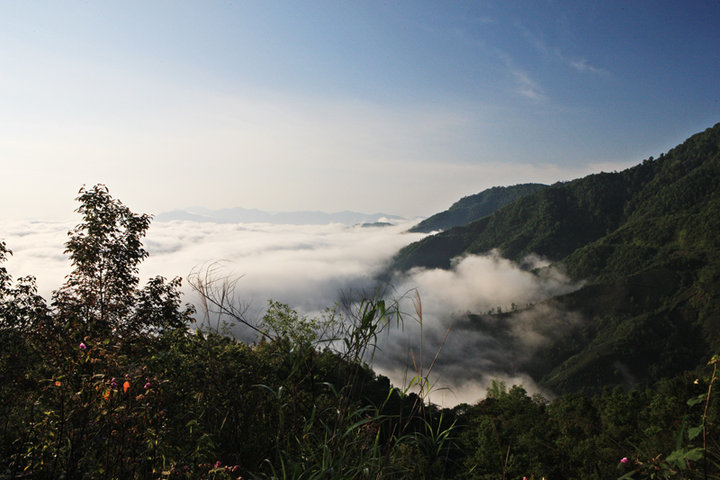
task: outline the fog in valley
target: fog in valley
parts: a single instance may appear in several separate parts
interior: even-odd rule
[[[415,269],[401,275],[397,274],[382,288],[389,301],[397,300],[403,319],[402,327],[382,332],[373,365],[377,372],[387,375],[395,385],[401,387],[417,374],[412,365],[419,366],[421,356],[425,374],[439,351],[430,377],[433,387],[432,402],[447,405],[480,400],[492,379],[501,379],[509,384],[523,384],[531,393],[540,392],[522,368],[535,352],[561,331],[581,321],[571,313],[558,311],[545,302],[530,311],[523,308],[578,287],[537,258],[527,258],[523,268],[495,253],[456,259],[451,270]],[[141,265],[142,281],[152,276],[183,277],[184,300],[198,306],[197,319],[204,319],[201,304],[186,279],[196,273],[234,281],[238,304],[248,321],[259,323],[270,299],[287,304],[302,314],[314,317],[325,308],[378,292],[377,276],[400,248],[426,235],[406,232],[411,223],[380,227],[347,226],[342,224],[292,225],[174,221],[152,223],[144,244],[150,255]],[[6,266],[14,278],[34,274],[41,294],[49,301],[52,290],[60,286],[72,267],[62,250],[72,223],[26,222],[0,224],[7,246],[14,252]],[[238,324],[229,330],[240,339],[253,340],[253,331]],[[467,313],[482,314],[500,309],[513,315],[487,315],[470,320]],[[210,316],[211,325],[217,325],[217,318]]]

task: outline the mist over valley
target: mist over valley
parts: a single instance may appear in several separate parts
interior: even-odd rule
[[[428,235],[408,231],[416,222],[407,221],[374,228],[336,223],[320,224],[216,223],[205,219],[199,222],[183,220],[153,221],[144,243],[150,257],[142,265],[141,276],[183,277],[184,301],[194,303],[201,318],[203,306],[188,283],[188,276],[210,269],[217,278],[237,279],[236,292],[247,318],[256,324],[260,322],[270,299],[289,305],[303,315],[316,316],[324,309],[351,299],[383,293],[390,299],[399,299],[405,324],[401,330],[393,328],[381,336],[373,366],[400,385],[413,375],[411,355],[420,352],[418,319],[412,303],[417,291],[423,306],[423,346],[427,361],[440,350],[433,376],[437,393],[431,398],[446,405],[476,401],[484,396],[491,379],[504,378],[509,384],[522,383],[532,391],[541,391],[521,368],[515,367],[519,348],[527,355],[541,342],[545,334],[530,328],[517,329],[514,342],[498,341],[493,328],[479,330],[467,323],[467,313],[498,309],[508,311],[578,288],[561,274],[539,276],[493,252],[483,256],[476,255],[458,258],[450,270],[417,268],[407,273],[395,273],[390,281],[381,282],[378,278],[401,248]],[[71,224],[35,221],[3,223],[4,239],[14,252],[7,262],[8,271],[16,278],[34,271],[41,294],[47,299],[62,284],[70,266],[67,256],[62,254]],[[251,342],[258,340],[254,332],[237,325],[229,330],[236,336]],[[212,324],[233,319],[213,317]],[[546,266],[532,258],[532,266]],[[443,346],[446,329],[451,330]]]

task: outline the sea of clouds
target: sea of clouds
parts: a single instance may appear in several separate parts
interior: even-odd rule
[[[521,384],[531,393],[542,393],[523,369],[536,350],[581,320],[569,312],[562,312],[545,302],[530,311],[521,308],[578,288],[538,258],[528,258],[522,267],[502,257],[495,251],[486,255],[457,258],[450,270],[417,268],[394,276],[385,292],[398,301],[404,316],[403,328],[392,328],[382,335],[373,365],[381,373],[388,375],[396,385],[402,386],[418,373],[422,356],[422,373],[426,373],[438,353],[431,375],[434,402],[445,405],[478,401],[493,379],[503,379],[508,385]],[[144,242],[150,256],[142,264],[140,274],[143,279],[158,275],[169,277],[182,276],[186,302],[199,305],[199,299],[186,280],[195,273],[211,272],[236,281],[235,288],[247,319],[256,323],[262,316],[270,299],[288,304],[303,314],[314,316],[325,308],[364,292],[377,292],[376,274],[382,271],[400,248],[425,236],[418,233],[407,233],[410,223],[383,227],[366,227],[337,224],[314,225],[238,224],[174,221],[153,223]],[[71,267],[68,257],[62,252],[72,223],[19,221],[0,224],[0,237],[13,252],[6,265],[13,278],[32,274],[36,277],[40,293],[48,300],[52,291],[62,284]],[[482,322],[469,320],[468,313],[486,313],[490,310],[512,311],[513,306],[520,307],[517,312],[500,318],[484,315]],[[248,331],[235,330],[234,334],[243,339],[251,338]],[[533,273],[528,266],[541,269],[542,274]],[[423,309],[419,315],[418,299]]]

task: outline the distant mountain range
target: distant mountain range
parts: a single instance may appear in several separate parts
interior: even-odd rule
[[[156,215],[155,221],[165,222],[170,221],[187,221],[225,223],[265,223],[298,225],[339,223],[347,225],[365,224],[369,225],[390,224],[406,220],[404,217],[382,213],[367,214],[350,211],[344,211],[333,213],[317,211],[269,212],[256,209],[232,208],[215,210],[199,207],[193,207],[188,209],[165,212]]]
[[[414,267],[450,268],[452,258],[469,254],[483,254],[496,249],[505,257],[521,262],[526,255],[539,254],[584,286],[576,291],[520,311],[543,319],[543,312],[574,312],[584,321],[559,336],[524,363],[518,363],[518,370],[532,373],[537,381],[557,392],[652,381],[703,365],[712,353],[720,353],[720,123],[654,159],[650,157],[637,166],[615,173],[600,173],[546,187],[535,185],[526,192],[518,187],[491,189],[458,202],[447,211],[429,218],[414,228],[423,230],[440,228],[446,230],[403,248],[394,259],[389,271],[404,271]],[[480,312],[469,314],[460,327],[481,330],[489,325],[495,330],[510,329],[518,312],[488,314]],[[468,205],[502,195],[510,202],[487,202],[491,208],[472,210]],[[466,218],[465,224],[455,225],[447,218]],[[464,210],[463,216],[453,216],[453,210]]]

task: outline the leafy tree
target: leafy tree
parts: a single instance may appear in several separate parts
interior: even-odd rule
[[[0,241],[0,331],[28,331],[35,322],[47,318],[48,310],[45,301],[37,292],[37,288],[34,277],[30,276],[20,278],[14,283],[3,264],[12,253],[6,246],[5,242]]]
[[[93,334],[103,337],[109,335],[124,337],[133,336],[145,330],[160,330],[166,327],[175,328],[183,326],[191,314],[189,307],[184,311],[180,310],[179,293],[180,279],[176,278],[168,283],[161,277],[152,278],[143,290],[138,290],[138,265],[149,255],[142,245],[142,240],[150,224],[151,217],[145,214],[139,215],[133,213],[118,200],[112,198],[106,186],[96,185],[90,189],[82,188],[77,199],[81,204],[77,210],[84,220],[70,232],[65,252],[69,254],[74,268],[64,285],[53,294],[53,305],[57,309],[58,317],[74,328],[79,328],[84,335]]]
[[[54,302],[61,316],[77,323],[84,328],[105,334],[119,333],[123,328],[134,301],[134,292],[138,282],[138,265],[148,255],[142,246],[141,240],[150,224],[150,217],[146,215],[136,215],[118,201],[112,199],[106,186],[97,185],[88,190],[82,187],[77,198],[81,205],[77,210],[84,220],[70,232],[65,252],[70,254],[73,270],[62,287],[54,293]]]

